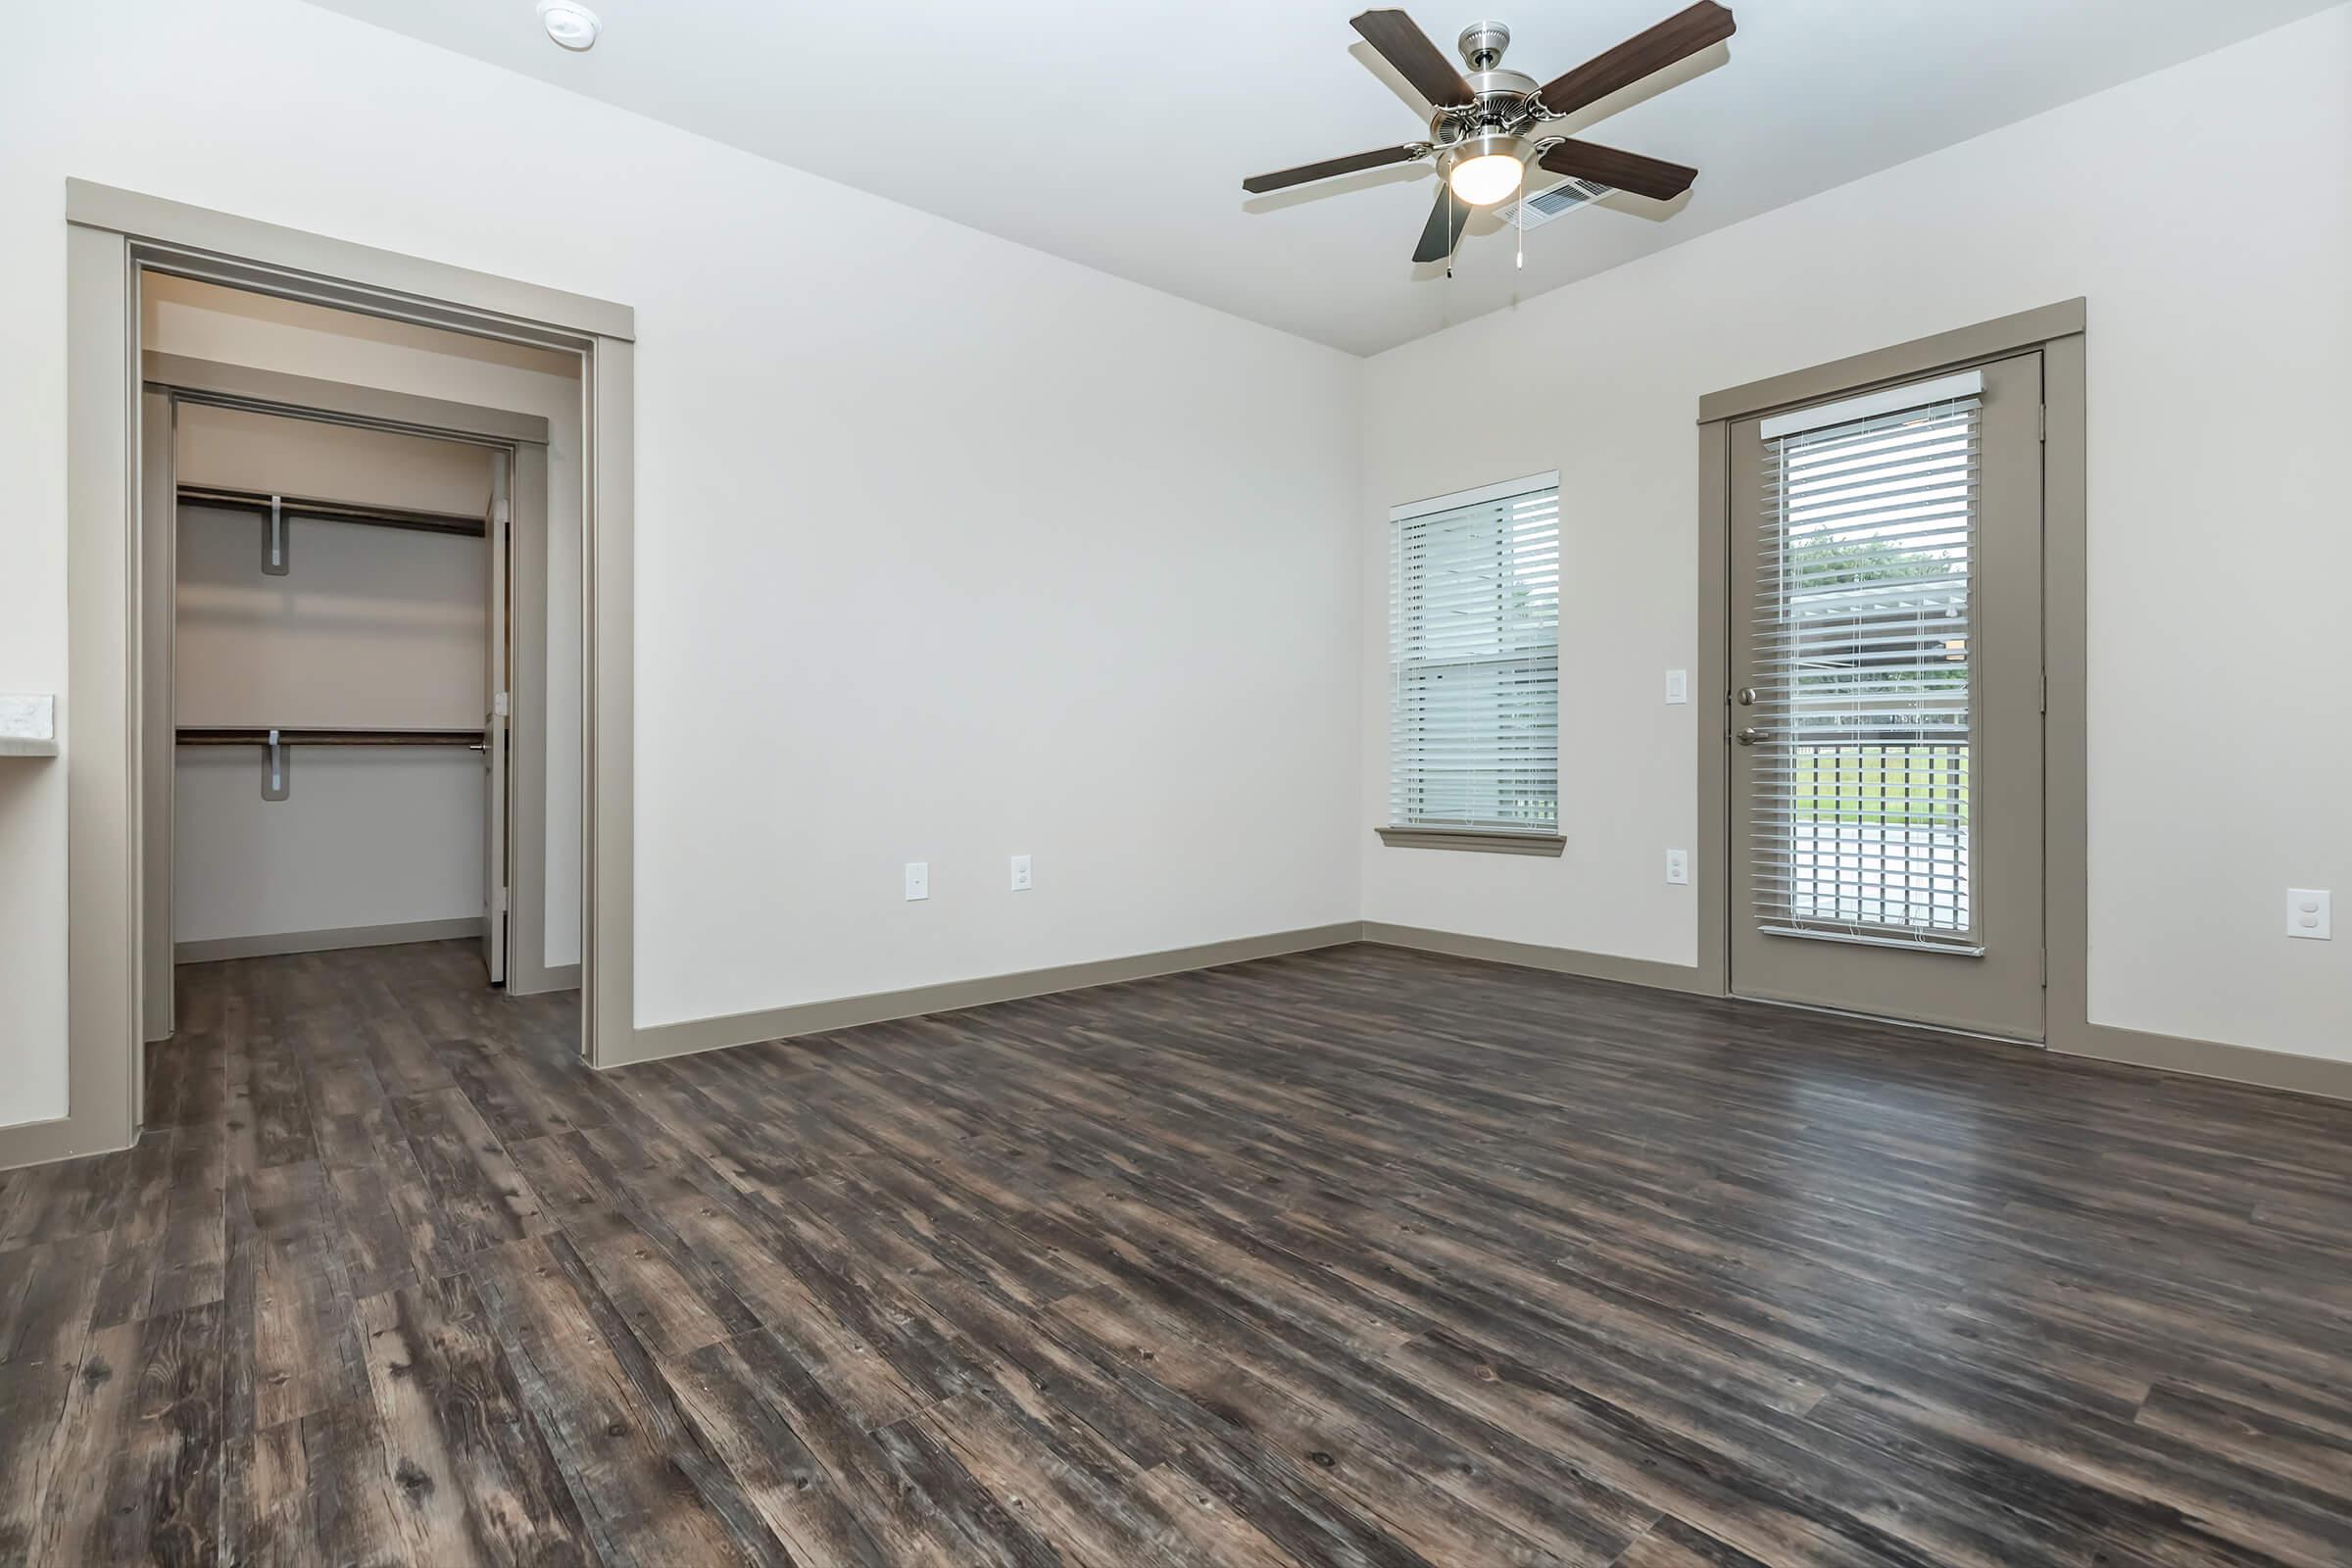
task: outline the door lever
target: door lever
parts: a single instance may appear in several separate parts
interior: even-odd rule
[[[1741,746],[1753,746],[1769,738],[1768,732],[1754,727],[1747,727],[1737,731],[1733,738]]]

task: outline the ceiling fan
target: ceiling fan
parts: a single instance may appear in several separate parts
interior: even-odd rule
[[[1260,194],[1348,173],[1429,159],[1446,178],[1414,254],[1415,263],[1450,261],[1472,212],[1506,200],[1521,189],[1530,158],[1546,171],[1662,201],[1680,196],[1697,176],[1689,167],[1544,131],[1544,127],[1733,35],[1733,13],[1713,0],[1699,2],[1546,83],[1499,66],[1511,36],[1501,23],[1480,22],[1462,30],[1456,46],[1468,71],[1458,71],[1403,11],[1371,9],[1351,19],[1353,28],[1433,107],[1428,139],[1251,176],[1242,181],[1245,192]]]

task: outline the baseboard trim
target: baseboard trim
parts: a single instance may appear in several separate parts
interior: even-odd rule
[[[460,917],[448,919],[325,929],[182,942],[174,945],[174,964],[179,964],[479,937],[483,930],[481,917]]]
[[[2352,1062],[2092,1023],[2051,1042],[2052,1053],[2345,1101],[2352,1101]]]
[[[866,1024],[1207,968],[1348,944],[1360,939],[1360,924],[1350,921],[1119,957],[715,1017],[636,1028],[628,1056],[601,1064],[618,1066],[743,1045],[829,1032]]]
[[[89,1140],[86,1127],[77,1132],[73,1117],[60,1118],[0,1127],[0,1172],[109,1152],[122,1146]]]
[[[1691,994],[1712,995],[1695,965],[1684,965],[1366,920],[1361,927],[1364,942]]]

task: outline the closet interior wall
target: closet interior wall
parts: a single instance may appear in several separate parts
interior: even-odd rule
[[[487,710],[488,549],[484,537],[290,516],[284,574],[264,572],[265,516],[183,501],[177,509],[174,679],[178,728],[481,729]],[[183,962],[258,944],[282,948],[340,945],[331,932],[442,937],[478,933],[485,890],[483,756],[459,747],[302,747],[289,752],[284,800],[264,799],[265,753],[258,747],[182,745],[176,749],[172,905],[174,951]],[[177,484],[293,496],[481,517],[490,495],[492,453],[482,446],[182,402],[177,411],[174,454]]]

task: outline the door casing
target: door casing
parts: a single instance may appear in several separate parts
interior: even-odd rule
[[[1731,425],[1739,420],[2040,350],[2043,358],[2043,663],[2047,681],[2043,764],[2043,938],[2047,958],[2043,1045],[2073,1054],[2101,1054],[2105,1028],[2087,1019],[2087,882],[2085,367],[2086,301],[2080,297],[1713,393],[1700,400],[1697,429],[1699,495],[1698,653],[1695,683],[1698,822],[1693,876],[1698,921],[1694,991],[1729,996],[1730,992],[1732,744],[1731,635]]]
[[[633,875],[634,313],[625,306],[77,179],[66,181],[67,556],[67,700],[59,705],[66,772],[67,980],[67,1103],[63,1116],[0,1129],[0,1168],[125,1148],[136,1134],[142,1053],[144,820],[142,574],[142,364],[137,302],[140,270],[154,267],[239,288],[579,354],[583,368],[583,895],[582,1049],[592,1065],[634,1055]]]

